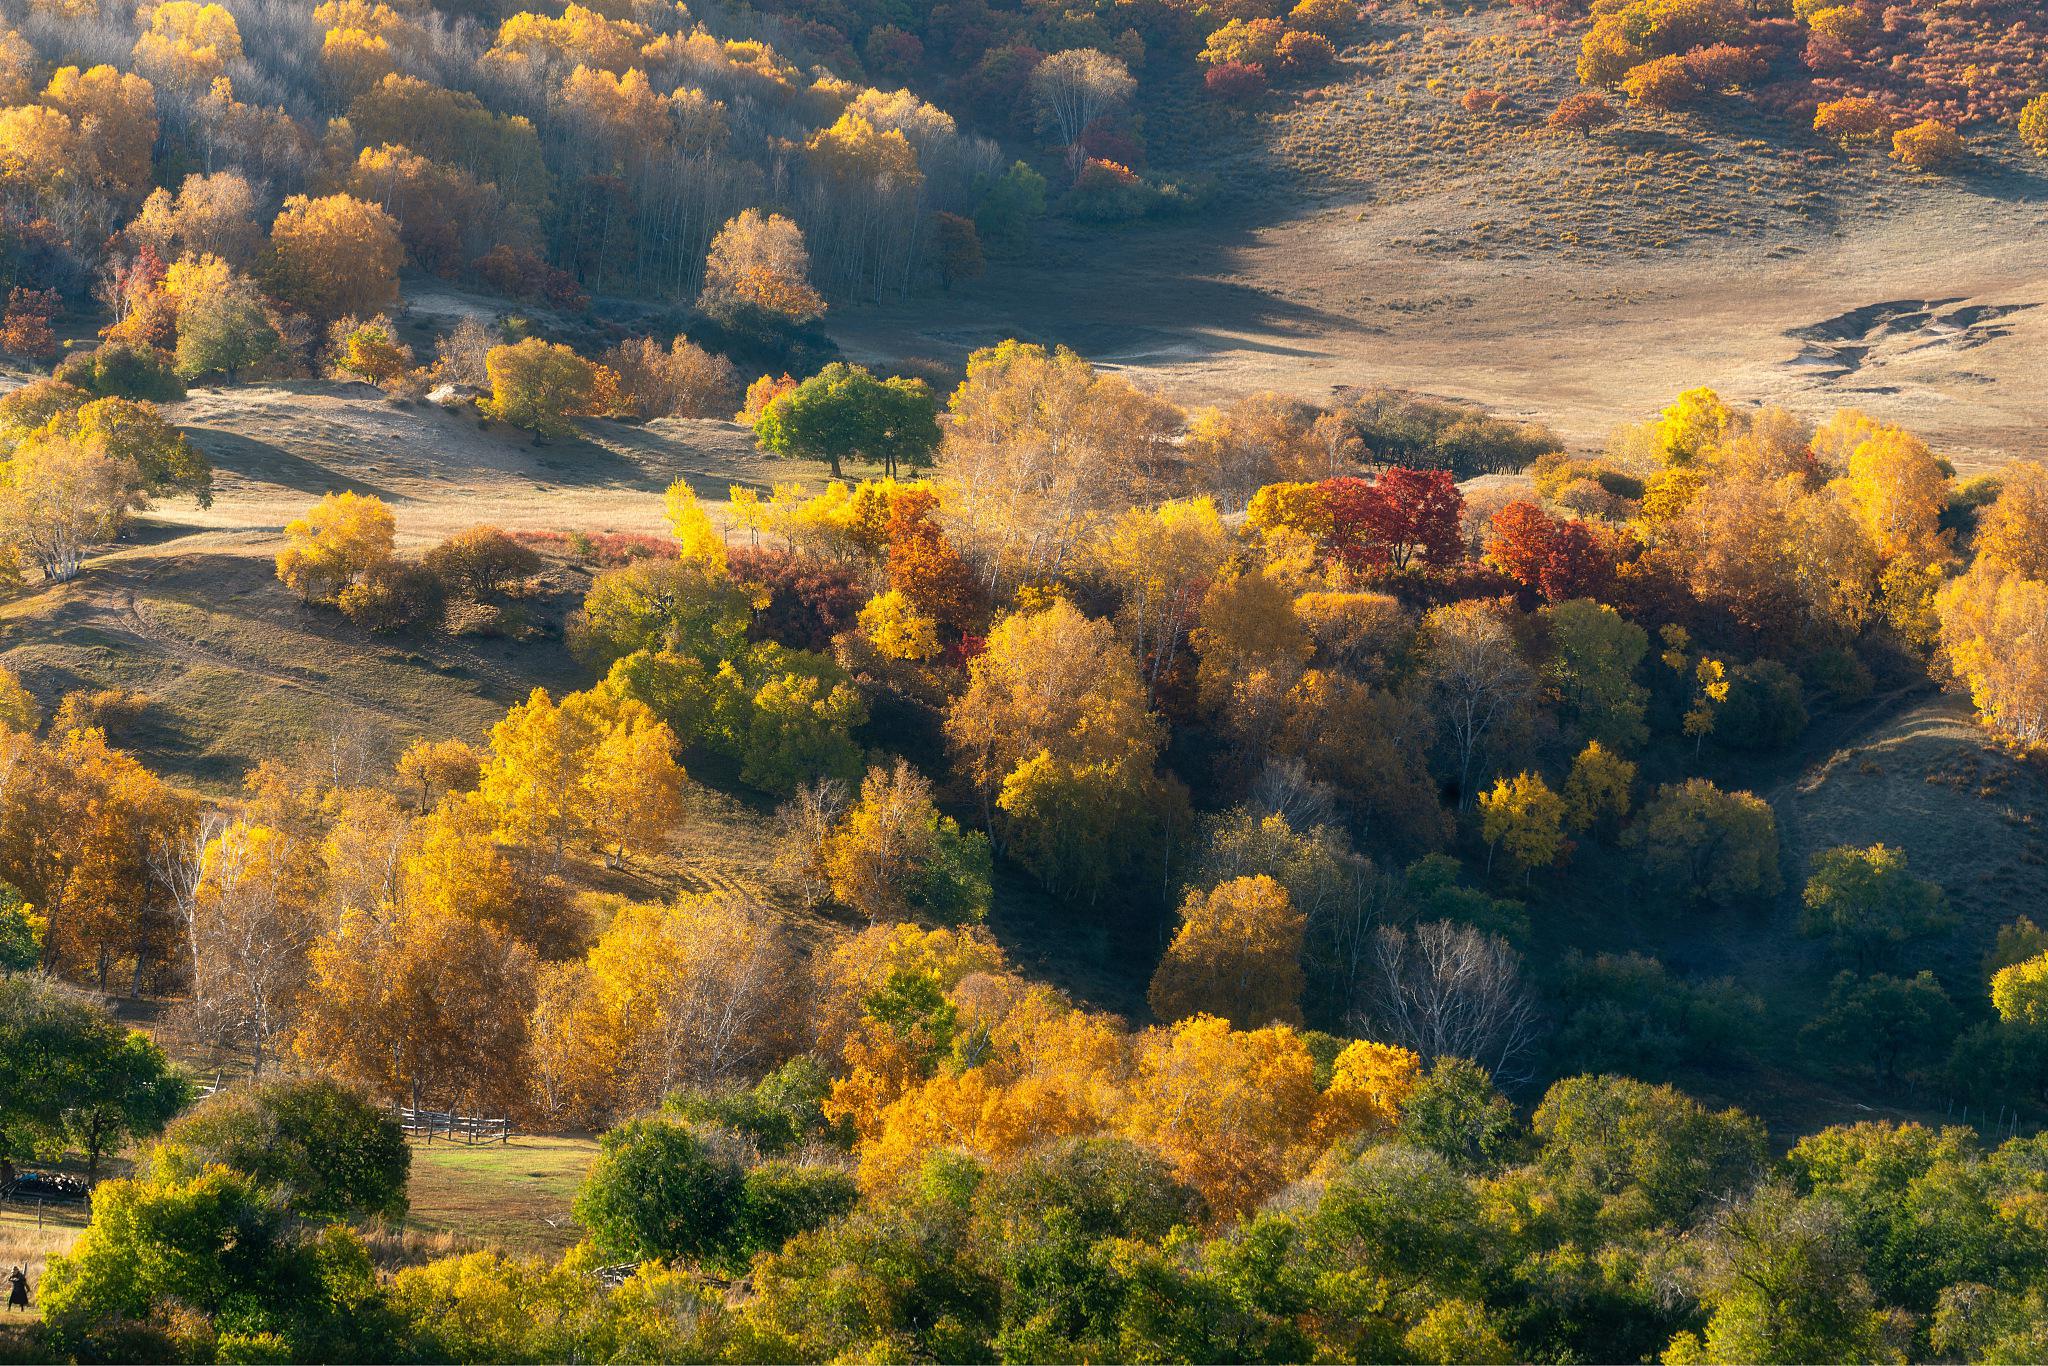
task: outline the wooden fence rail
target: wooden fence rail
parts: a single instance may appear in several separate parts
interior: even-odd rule
[[[401,1105],[394,1107],[395,1116],[408,1137],[421,1139],[430,1144],[437,1140],[470,1145],[494,1143],[508,1144],[511,1132],[509,1117],[463,1114],[459,1112],[418,1109]]]

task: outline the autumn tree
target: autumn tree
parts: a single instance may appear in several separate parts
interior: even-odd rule
[[[1279,883],[1264,874],[1227,880],[1205,893],[1191,890],[1180,908],[1180,925],[1152,979],[1147,998],[1156,1018],[1168,1022],[1203,1014],[1224,1017],[1243,1029],[1274,1023],[1300,1025],[1300,1000],[1305,986],[1301,963],[1306,918]]]
[[[1172,669],[1212,583],[1231,554],[1230,537],[1213,502],[1206,498],[1168,501],[1155,509],[1132,508],[1101,532],[1092,557],[1123,596],[1116,623],[1146,671],[1148,683],[1156,693],[1161,677]]]
[[[344,193],[314,199],[299,195],[287,198],[270,231],[269,285],[275,296],[322,321],[349,315],[372,316],[391,306],[398,298],[397,273],[404,257],[397,222],[380,207]]]
[[[472,1108],[523,1105],[529,1086],[527,1048],[537,969],[535,953],[502,927],[424,903],[403,902],[393,908],[349,911],[311,947],[309,988],[292,1047],[300,1059],[384,1096],[455,1101]]]
[[[119,536],[133,513],[149,505],[143,479],[135,462],[109,451],[104,443],[54,434],[33,436],[16,447],[0,482],[0,543],[38,568],[49,581],[62,582],[77,577],[89,552]]]
[[[1355,572],[1378,568],[1404,570],[1419,560],[1436,569],[1462,561],[1464,550],[1460,526],[1464,501],[1449,470],[1420,470],[1397,466],[1384,471],[1371,481],[1349,475],[1324,481],[1319,487],[1330,517],[1328,548],[1335,558]]]
[[[1998,471],[1998,495],[1991,505],[1979,513],[1973,544],[1978,563],[2025,579],[2048,582],[2048,467],[2034,461],[2013,461]]]
[[[1563,831],[1566,804],[1538,774],[1523,772],[1511,779],[1502,777],[1478,799],[1483,835],[1489,846],[1489,866],[1494,849],[1504,845],[1514,862],[1531,875],[1536,868],[1552,866],[1564,854],[1567,843]]]
[[[890,768],[870,768],[858,796],[835,827],[824,833],[820,859],[833,898],[876,921],[917,920],[929,923],[955,924],[983,919],[989,906],[992,871],[986,836],[965,830],[934,806],[931,783],[900,757]]]
[[[1014,851],[1050,883],[1095,899],[1136,851],[1145,850],[1161,835],[1163,786],[1153,767],[1163,736],[1134,663],[1107,621],[1089,619],[1063,600],[1041,611],[1014,614],[994,627],[985,650],[970,663],[968,687],[945,716],[949,745],[991,819]]]
[[[213,373],[221,373],[231,385],[240,371],[274,358],[282,349],[282,341],[261,294],[252,282],[217,257],[203,256],[173,264],[165,276],[164,289],[176,302],[176,364],[179,375],[189,379]]]
[[[977,560],[985,586],[1006,589],[1036,574],[1059,572],[1084,545],[1094,517],[1123,511],[1158,481],[1172,452],[1169,444],[1180,424],[1178,411],[1117,375],[1101,373],[1073,351],[1009,341],[970,354],[965,380],[951,396],[939,467],[958,492],[957,516],[964,549]]]
[[[778,1062],[794,1043],[801,1008],[795,945],[768,909],[737,894],[682,898],[669,905],[631,904],[622,907],[582,960],[547,970],[531,1022],[536,1090],[541,1107],[553,1117],[593,1123],[653,1106],[680,1087],[713,1087]]]
[[[395,519],[386,504],[376,497],[347,491],[324,496],[307,514],[286,524],[286,547],[276,555],[276,577],[299,593],[303,602],[331,602],[375,566],[391,559],[395,545]]]
[[[222,824],[203,848],[192,894],[183,906],[191,972],[190,996],[180,1015],[187,1027],[212,1046],[247,1050],[259,1077],[283,1047],[294,1024],[306,982],[308,951],[320,928],[316,902],[320,869],[313,850],[286,830],[236,819]]]
[[[2041,623],[2048,620],[2048,583],[2002,571],[1997,560],[1982,561],[1938,590],[1934,604],[1939,623],[1939,638],[1949,672],[1967,686],[1978,713],[1995,731],[2023,745],[2034,746],[2048,739],[2048,654],[2042,647]]]
[[[1137,87],[1123,61],[1093,48],[1076,48],[1053,53],[1038,63],[1031,73],[1031,88],[1046,122],[1058,134],[1061,144],[1069,149],[1070,165],[1079,166],[1081,134],[1101,117],[1127,100]]]
[[[565,346],[532,336],[515,344],[491,347],[485,360],[490,396],[478,400],[478,409],[488,417],[534,431],[537,439],[560,438],[574,435],[573,417],[594,414],[600,393],[600,370]]]
[[[729,325],[745,325],[758,320],[781,326],[803,326],[823,315],[826,304],[809,282],[810,259],[801,229],[788,218],[749,208],[725,224],[711,243],[698,303],[707,314]]]
[[[1562,792],[1566,823],[1572,830],[1584,832],[1603,826],[1610,830],[1617,828],[1629,813],[1637,769],[1635,764],[1608,750],[1597,741],[1590,741],[1574,759]]]

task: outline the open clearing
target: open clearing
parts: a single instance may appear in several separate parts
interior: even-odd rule
[[[597,1143],[587,1138],[524,1135],[503,1144],[468,1145],[443,1143],[412,1145],[409,1230],[474,1241],[509,1255],[558,1257],[578,1240],[580,1232],[570,1213],[575,1192],[597,1154]]]
[[[1002,263],[934,308],[927,299],[833,313],[828,328],[854,358],[957,365],[970,349],[1011,336],[1065,344],[1191,402],[1274,388],[1316,400],[1349,386],[1387,384],[1463,399],[1550,424],[1572,443],[1597,446],[1614,424],[1655,410],[1683,388],[1711,384],[1728,397],[1819,413],[1851,405],[1913,428],[1968,470],[2036,450],[2048,403],[2037,377],[2048,349],[2047,162],[2015,162],[2010,129],[1983,130],[1988,150],[1954,178],[1908,173],[1871,150],[1845,153],[1794,123],[1731,103],[1684,115],[1635,111],[1592,139],[1546,131],[1541,117],[1572,90],[1573,35],[1537,32],[1500,6],[1460,15],[1392,0],[1326,88],[1275,98],[1255,114],[1225,114],[1191,91],[1147,123],[1156,165],[1215,177],[1215,201],[1187,218],[1094,228],[1048,221],[1047,242],[1028,263]],[[1472,87],[1504,91],[1510,102],[1500,114],[1467,114],[1458,98]]]

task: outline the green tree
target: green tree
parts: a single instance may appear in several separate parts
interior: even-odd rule
[[[210,1360],[386,1360],[374,1270],[360,1237],[338,1225],[317,1230],[292,1218],[278,1199],[249,1175],[216,1167],[188,1179],[112,1180],[95,1193],[91,1222],[69,1253],[52,1260],[44,1278],[43,1305],[50,1345],[75,1359]]]
[[[1648,693],[1633,677],[1648,648],[1648,634],[1610,607],[1587,599],[1575,599],[1542,609],[1556,654],[1544,670],[1549,681],[1576,716],[1587,737],[1616,750],[1631,750],[1648,738],[1645,721]]]
[[[1531,1117],[1539,1167],[1560,1189],[1596,1196],[1620,1225],[1671,1226],[1682,1224],[1726,1194],[1745,1189],[1766,1160],[1766,1133],[1760,1122],[1736,1108],[1713,1112],[1668,1085],[1651,1085],[1626,1077],[1582,1076],[1559,1081],[1549,1089]]]
[[[276,1191],[287,1208],[300,1217],[322,1220],[404,1217],[411,1157],[401,1128],[387,1109],[356,1089],[325,1077],[272,1081],[250,1089],[218,1092],[172,1124],[151,1156],[152,1166],[189,1176],[212,1164],[227,1166]]]
[[[191,287],[180,293],[177,320],[175,367],[178,375],[188,380],[212,373],[222,374],[231,385],[240,371],[276,357],[284,346],[257,287],[246,278],[215,262],[216,270],[195,273]]]
[[[1784,1363],[1885,1360],[1883,1325],[1861,1267],[1861,1256],[1846,1221],[1831,1204],[1798,1197],[1790,1188],[1773,1182],[1717,1215],[1706,1235],[1698,1287],[1700,1300],[1710,1313],[1704,1341],[1677,1342],[1665,1359],[1726,1363]]]
[[[1626,834],[1625,844],[1640,851],[1643,872],[1653,885],[1694,900],[1723,904],[1771,897],[1780,890],[1779,842],[1774,813],[1768,803],[1750,793],[1725,792],[1706,779],[1694,778],[1661,788]]]
[[[1490,1074],[1477,1064],[1459,1057],[1438,1058],[1402,1104],[1397,1135],[1401,1141],[1438,1154],[1464,1170],[1495,1171],[1515,1157],[1520,1145],[1520,1133],[1512,1105],[1494,1086]]]
[[[1803,896],[1802,932],[1830,938],[1838,952],[1852,956],[1859,972],[1907,941],[1937,931],[1953,922],[1945,892],[1937,883],[1910,874],[1905,851],[1878,843],[1865,848],[1842,845],[1817,854]]]
[[[755,1253],[779,1249],[789,1238],[843,1214],[854,1205],[855,1187],[845,1172],[779,1161],[747,1167],[737,1148],[713,1130],[662,1119],[638,1119],[606,1133],[597,1159],[576,1197],[574,1211],[598,1254],[617,1261],[688,1259],[730,1269],[744,1268]]]
[[[19,973],[0,977],[0,1184],[13,1178],[13,1162],[74,1143],[86,1153],[91,1176],[108,1147],[123,1140],[154,1135],[190,1100],[190,1084],[151,1040],[122,1026],[97,1001],[37,973]]]
[[[835,362],[768,404],[754,426],[760,448],[782,456],[828,461],[833,477],[840,477],[842,459],[857,457],[881,463],[891,479],[903,467],[920,468],[930,464],[940,440],[936,403],[923,380],[897,377],[881,380],[862,367]]]
[[[1930,1066],[1947,1054],[1957,1034],[1959,1020],[1956,1008],[1932,973],[1924,970],[1910,979],[1879,974],[1860,981],[1850,972],[1838,974],[1819,1013],[1802,1035],[1809,1046],[1818,1046],[1844,1064],[1869,1070],[1881,1083],[1890,1084],[1902,1074]]]

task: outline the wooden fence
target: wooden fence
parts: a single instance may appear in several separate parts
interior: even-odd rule
[[[395,1115],[407,1136],[431,1144],[436,1141],[469,1145],[509,1142],[511,1131],[508,1117],[463,1114],[459,1112],[418,1109],[401,1105],[394,1108]]]

